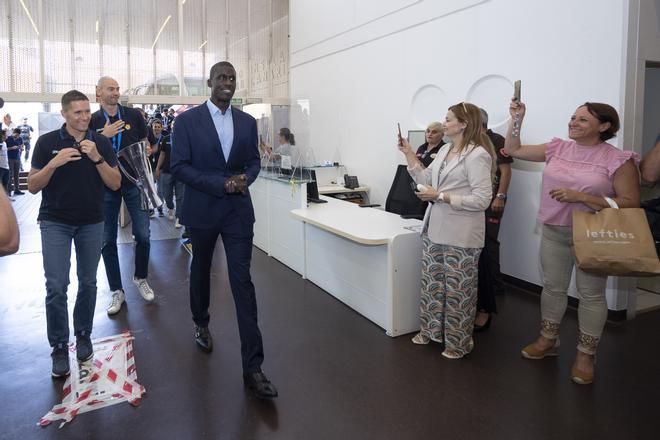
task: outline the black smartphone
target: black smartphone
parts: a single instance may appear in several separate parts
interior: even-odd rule
[[[512,98],[518,102],[520,102],[521,96],[521,80],[516,80],[514,83],[514,97]]]
[[[402,145],[402,136],[401,132],[400,123],[397,123],[398,135],[398,139],[399,145]]]

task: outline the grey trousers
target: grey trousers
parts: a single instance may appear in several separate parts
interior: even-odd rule
[[[547,338],[556,339],[559,334],[559,326],[565,313],[568,301],[567,291],[570,285],[572,271],[575,266],[576,272],[576,284],[579,299],[578,318],[580,335],[577,349],[588,354],[595,354],[607,317],[607,305],[605,293],[607,276],[587,273],[577,268],[575,261],[571,227],[543,225],[540,255],[543,274],[543,289],[541,297],[541,305],[542,325],[541,334]]]

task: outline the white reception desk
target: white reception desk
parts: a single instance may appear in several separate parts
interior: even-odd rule
[[[419,330],[419,303],[421,284],[421,239],[419,233],[403,228],[421,226],[421,220],[403,219],[398,215],[371,208],[361,208],[356,204],[328,197],[321,196],[327,203],[306,205],[306,185],[268,177],[260,177],[249,187],[256,215],[254,245],[294,270],[384,329],[389,336],[395,336]]]
[[[255,213],[254,237],[253,244],[300,274],[304,274],[304,232],[302,224],[294,219],[289,215],[291,210],[305,206],[307,198],[306,183],[292,183],[284,179],[279,179],[269,176],[259,176],[250,187],[250,191]]]
[[[409,230],[403,227],[421,226],[421,220],[403,219],[398,215],[371,208],[361,208],[355,204],[328,197],[321,197],[329,203],[314,204],[291,211],[291,215],[304,223],[304,271],[302,275],[384,329],[389,336],[395,336],[419,330],[419,303],[421,284],[421,239],[418,232]]]

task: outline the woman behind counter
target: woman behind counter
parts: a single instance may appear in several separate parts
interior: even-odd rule
[[[302,155],[300,149],[296,145],[294,134],[287,127],[283,127],[279,130],[278,137],[278,145],[272,148],[261,139],[259,144],[260,154],[268,156],[275,161],[280,162],[283,156],[289,158],[290,160],[291,167],[297,168],[302,166]]]
[[[524,103],[513,100],[510,106],[512,120],[505,141],[505,152],[515,158],[546,163],[543,173],[541,200],[538,219],[542,226],[540,257],[543,274],[543,288],[541,296],[541,331],[536,341],[522,349],[522,357],[536,360],[558,355],[560,325],[567,306],[567,292],[575,264],[572,237],[572,214],[573,210],[594,211],[609,207],[612,200],[621,208],[640,207],[640,188],[636,154],[629,151],[622,151],[604,141],[614,137],[619,128],[619,118],[615,109],[606,104],[588,102],[576,109],[568,124],[568,140],[554,138],[548,143],[536,145],[521,145],[519,133],[526,109]],[[578,312],[579,332],[576,357],[571,372],[571,379],[578,384],[591,384],[594,379],[595,356],[607,316],[607,306],[605,294],[607,276],[586,273],[575,267],[579,303]]]
[[[443,141],[444,131],[443,126],[441,122],[431,122],[426,129],[425,134],[425,138],[426,142],[418,147],[416,154],[417,159],[421,162],[424,167],[429,167],[435,158],[440,148],[446,143]]]
[[[485,217],[484,212],[491,202],[491,183],[495,152],[482,127],[480,108],[468,103],[460,103],[449,108],[444,125],[444,134],[452,141],[442,147],[429,167],[425,168],[417,158],[406,139],[400,139],[399,148],[404,154],[408,163],[408,171],[416,183],[426,187],[417,194],[420,199],[430,203],[423,221],[422,287],[420,307],[420,332],[412,339],[415,344],[427,344],[431,341],[446,344],[442,355],[450,359],[459,359],[471,351],[474,345],[472,337],[477,298],[477,276],[479,255],[484,244]]]

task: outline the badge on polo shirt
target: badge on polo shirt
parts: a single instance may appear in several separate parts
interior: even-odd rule
[[[437,154],[435,153],[434,153],[429,156],[433,159],[436,158]]]
[[[130,130],[131,127],[130,124],[125,124],[123,128],[126,130]]]

